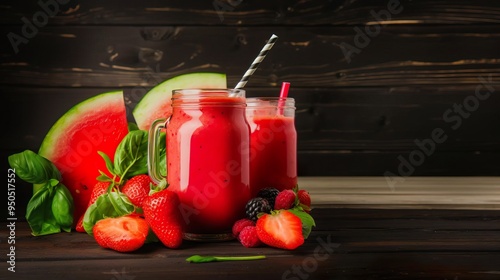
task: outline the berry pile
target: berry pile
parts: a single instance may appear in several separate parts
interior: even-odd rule
[[[260,191],[255,198],[250,199],[247,203],[245,208],[247,217],[238,221],[234,224],[232,229],[234,237],[238,239],[242,245],[248,248],[257,247],[263,244],[278,248],[292,250],[302,245],[315,225],[312,217],[308,214],[311,210],[311,198],[307,191],[297,189],[280,191],[274,188],[265,188]]]

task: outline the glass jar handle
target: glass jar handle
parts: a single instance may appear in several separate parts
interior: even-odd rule
[[[160,171],[161,169],[159,163],[161,162],[160,157],[159,148],[158,146],[160,142],[160,130],[166,128],[169,119],[156,119],[152,124],[149,130],[148,141],[148,173],[150,177],[155,184],[159,184],[166,176],[167,172],[164,177]]]

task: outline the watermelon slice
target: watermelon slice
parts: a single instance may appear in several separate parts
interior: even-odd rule
[[[190,73],[177,76],[160,83],[148,92],[135,107],[133,111],[133,115],[140,130],[148,130],[152,122],[157,119],[164,118],[168,118],[172,112],[171,104],[172,90],[188,88],[201,88],[210,89],[227,87],[226,79],[226,75],[221,73]]]
[[[101,151],[113,158],[116,148],[128,132],[125,106],[122,91],[104,93],[88,99],[76,105],[68,111],[54,124],[45,137],[40,147],[39,154],[52,161],[61,173],[63,183],[70,191],[73,197],[75,211],[74,216],[76,222],[85,211],[93,188],[97,181],[96,177],[100,174],[98,170],[107,171],[104,161],[97,152]],[[34,192],[40,186],[35,185]]]

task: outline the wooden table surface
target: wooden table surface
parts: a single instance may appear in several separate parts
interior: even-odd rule
[[[100,248],[89,235],[74,232],[38,237],[31,236],[29,227],[25,222],[17,221],[15,231],[15,273],[8,271],[5,260],[9,250],[6,239],[9,234],[5,222],[1,226],[1,259],[3,264],[0,279],[214,279],[438,279],[500,279],[500,211],[493,209],[433,209],[405,206],[405,209],[390,206],[366,207],[352,202],[348,205],[330,204],[324,202],[316,204],[312,213],[316,220],[317,226],[303,246],[293,251],[288,251],[266,247],[247,249],[235,241],[216,243],[185,242],[179,250],[167,249],[158,243],[146,245],[136,252],[126,254]],[[266,255],[267,259],[257,261],[193,264],[185,262],[186,258],[194,254],[207,255]],[[310,186],[313,197],[319,200],[316,186]],[[332,187],[333,192],[339,188]]]

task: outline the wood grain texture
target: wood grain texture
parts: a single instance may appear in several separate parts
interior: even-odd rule
[[[435,129],[443,129],[447,139],[410,175],[500,175],[500,138],[499,123],[500,59],[498,49],[500,42],[500,4],[496,1],[400,1],[401,12],[393,13],[386,20],[378,21],[373,14],[387,15],[388,3],[398,3],[384,0],[352,1],[236,1],[216,0],[197,3],[181,1],[92,1],[74,2],[58,6],[59,12],[36,31],[26,42],[19,45],[17,54],[6,36],[11,33],[23,35],[24,18],[29,21],[42,9],[36,1],[29,3],[5,1],[0,5],[0,34],[4,38],[0,45],[0,95],[6,99],[3,119],[14,119],[6,123],[11,136],[1,140],[1,157],[25,149],[36,149],[53,122],[76,103],[98,93],[116,89],[125,89],[129,110],[146,91],[165,79],[184,73],[213,71],[228,73],[228,85],[235,85],[272,32],[279,36],[277,43],[247,84],[248,96],[275,96],[282,81],[292,81],[291,96],[297,99],[297,116],[299,171],[300,176],[364,175],[381,176],[387,171],[396,172],[401,164],[400,156],[407,159],[419,148],[414,141],[428,139]],[[457,106],[473,108],[460,117],[453,111]],[[344,53],[347,43],[359,50],[349,56]],[[489,96],[475,103],[478,91]],[[219,12],[213,4],[226,5]]]
[[[433,209],[500,209],[500,178],[496,177],[406,177],[394,182],[384,177],[299,177],[299,185],[308,190],[316,207],[322,207],[322,205],[340,207],[383,208],[394,209],[398,208]]]
[[[340,152],[359,151],[410,151],[419,147],[414,141],[432,138],[433,129],[442,128],[448,137],[444,142],[435,144],[438,151],[454,151],[458,150],[478,152],[499,150],[500,131],[495,127],[500,120],[498,112],[500,97],[495,94],[483,101],[479,101],[476,110],[468,112],[467,118],[463,117],[458,120],[459,113],[453,113],[454,104],[463,105],[464,101],[475,95],[475,86],[450,86],[437,88],[429,86],[418,87],[366,88],[341,88],[333,90],[329,89],[291,88],[290,95],[296,101],[296,129],[299,135],[298,140],[299,150],[336,150]],[[15,147],[37,147],[54,122],[74,105],[97,94],[113,90],[123,90],[125,97],[129,120],[133,121],[132,110],[150,87],[104,88],[44,88],[0,86],[0,91],[8,104],[18,104],[22,107],[8,105],[2,113],[18,121],[6,123],[8,130],[22,137],[1,139],[2,146]],[[246,96],[276,96],[278,88],[256,88],[248,87]],[[23,118],[28,111],[33,118]]]
[[[300,279],[299,275],[314,279],[497,279],[500,244],[499,211],[428,210],[338,209],[327,207],[312,210],[317,226],[303,246],[293,251],[282,250],[265,247],[250,249],[245,248],[235,241],[220,243],[201,243],[185,242],[179,250],[170,250],[159,244],[149,244],[134,253],[125,254],[99,248],[91,236],[80,233],[68,233],[37,237],[31,236],[26,223],[18,222],[16,233],[16,276],[23,279],[56,278],[88,279],[143,278],[153,279],[167,275],[172,278],[206,279],[212,277],[219,279]],[[189,264],[184,259],[194,254],[211,255],[266,255],[267,259],[260,261],[199,264]],[[307,270],[293,270],[294,265],[301,268],[303,264]],[[4,222],[1,229],[3,235],[6,227]],[[322,244],[328,246],[329,251],[325,250]]]
[[[196,2],[177,0],[165,2],[154,0],[150,0],[138,2],[128,1],[106,1],[90,0],[88,1],[61,1],[69,4],[59,5],[59,14],[50,20],[49,25],[234,25],[242,26],[281,25],[305,25],[309,26],[324,25],[336,26],[341,25],[361,25],[374,21],[370,16],[372,11],[388,10],[388,0],[339,0],[323,1],[317,0],[295,1],[290,0],[282,1],[265,1],[221,0]],[[471,24],[500,23],[500,6],[498,2],[489,0],[468,1],[462,0],[452,2],[448,1],[424,0],[419,1],[401,0],[392,2],[402,10],[398,13],[392,14],[392,24]],[[30,3],[8,0],[1,3],[0,10],[0,24],[19,24],[21,17],[31,18],[41,8],[35,1]]]
[[[460,87],[451,86],[438,89],[431,87],[394,87],[390,89],[378,88],[367,89],[359,88],[319,89],[293,88],[289,94],[296,99],[296,127],[298,134],[298,170],[300,176],[360,176],[364,175],[383,176],[387,170],[397,174],[401,163],[400,156],[409,161],[411,152],[424,150],[417,144],[426,141],[425,148],[434,150],[415,169],[413,175],[485,175],[492,176],[500,174],[500,163],[497,159],[500,154],[500,132],[497,128],[500,117],[498,110],[500,103],[499,95],[493,95],[487,100],[480,103],[479,107],[466,118],[462,119],[460,125],[453,129],[457,123],[444,118],[444,113],[474,94],[475,87]],[[75,104],[97,94],[112,90],[111,88],[40,88],[7,86],[0,87],[0,91],[8,104],[17,104],[21,106],[8,106],[3,112],[7,118],[15,120],[6,123],[7,130],[17,137],[3,137],[0,141],[4,157],[28,149],[37,151],[45,135],[55,121]],[[124,88],[129,120],[133,120],[131,111],[148,88],[144,87]],[[277,88],[247,88],[248,96],[271,96],[276,94]],[[447,138],[443,143],[429,143],[435,128],[442,128]]]
[[[183,73],[201,71],[227,72],[229,85],[236,84],[271,34],[276,33],[280,38],[266,59],[249,81],[248,87],[277,86],[284,80],[293,81],[294,87],[354,87],[383,86],[479,84],[479,77],[487,78],[493,86],[499,86],[500,74],[497,47],[500,43],[500,32],[496,25],[481,26],[428,26],[424,27],[388,26],[382,28],[379,35],[369,39],[365,45],[355,45],[356,31],[351,27],[257,27],[191,27],[187,26],[171,27],[136,27],[128,26],[46,27],[25,44],[20,44],[16,54],[6,39],[0,49],[1,61],[0,84],[63,87],[105,87],[152,86],[165,79]],[[356,47],[359,51],[346,56],[341,45],[344,43]],[[164,38],[154,41],[147,36],[151,31],[169,34]],[[2,26],[0,34],[8,34],[14,27]]]

